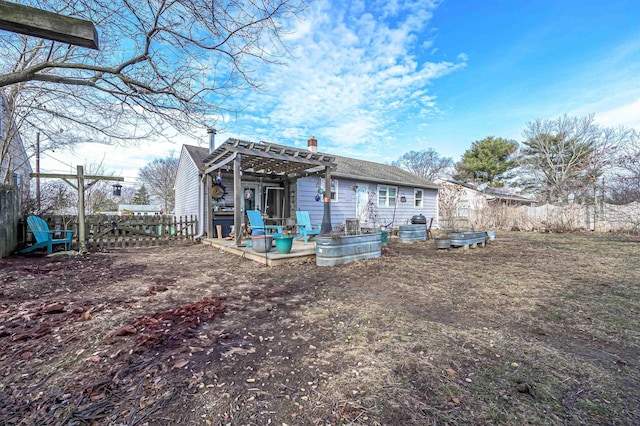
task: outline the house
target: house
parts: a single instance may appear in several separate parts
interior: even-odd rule
[[[505,211],[504,207],[535,206],[535,201],[511,192],[506,189],[491,188],[486,185],[479,185],[453,180],[435,180],[441,188],[439,203],[439,223],[446,229],[475,229],[496,227],[500,226],[501,216]]]
[[[145,215],[143,216],[152,215],[150,216],[156,215],[163,214],[162,207],[155,205],[147,205],[125,204],[120,204],[118,207],[118,215]]]
[[[24,147],[22,139],[13,122],[9,103],[7,99],[4,95],[0,94],[0,184],[16,185],[20,188],[22,199],[25,200],[29,197],[30,183],[30,173],[32,173],[32,169],[29,161],[29,157]]]
[[[265,142],[252,142],[230,139],[215,147],[215,133],[211,132],[210,148],[184,145],[181,151],[175,186],[176,216],[193,215],[203,219],[209,200],[212,206],[213,222],[221,223],[234,215],[236,203],[240,205],[240,212],[258,209],[270,220],[285,225],[295,225],[296,210],[309,211],[313,223],[322,223],[326,184],[326,176],[330,174],[331,225],[333,229],[341,227],[347,219],[358,219],[363,227],[396,226],[410,222],[412,216],[421,214],[437,222],[437,185],[396,167],[373,162],[321,153],[317,151],[317,139],[309,139],[307,149],[297,148]],[[234,158],[241,158],[241,183],[234,179]],[[203,220],[200,235],[208,232]],[[240,194],[235,193],[234,186],[240,190]]]

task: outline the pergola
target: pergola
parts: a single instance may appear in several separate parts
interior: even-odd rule
[[[303,149],[260,142],[251,142],[234,139],[229,139],[216,149],[204,160],[205,168],[206,188],[212,188],[212,174],[222,169],[233,169],[235,244],[241,246],[242,202],[242,177],[250,175],[258,177],[263,176],[271,178],[278,177],[289,180],[311,175],[325,173],[324,213],[321,234],[328,234],[331,230],[330,205],[330,197],[331,171],[336,169],[335,157]],[[206,210],[207,231],[209,236],[213,235],[213,225],[211,217],[212,207],[211,196],[207,195]]]
[[[0,0],[0,29],[61,42],[94,49],[98,49],[98,35],[94,25],[91,21],[71,17],[27,6]]]

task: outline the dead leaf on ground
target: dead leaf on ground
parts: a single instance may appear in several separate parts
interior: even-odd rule
[[[245,355],[250,353],[254,353],[256,348],[252,347],[251,347],[247,349],[239,347],[233,347],[228,350],[228,351],[224,352],[221,354],[223,358],[231,356],[235,354]]]
[[[185,359],[181,359],[177,361],[176,361],[174,365],[173,364],[172,369],[179,369],[185,367],[189,362],[189,361]]]
[[[46,314],[53,314],[60,313],[64,312],[64,309],[65,305],[61,303],[57,303],[55,304],[49,305],[42,308],[42,312]]]
[[[137,334],[137,329],[134,327],[130,325],[119,330],[116,334],[116,336],[123,336]]]
[[[456,377],[457,376],[457,372],[454,370],[450,368],[445,369],[445,370],[448,375],[452,377]]]

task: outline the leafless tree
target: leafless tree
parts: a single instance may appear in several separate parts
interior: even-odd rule
[[[440,225],[444,230],[453,231],[455,230],[455,215],[459,200],[461,199],[464,194],[464,189],[461,185],[449,182],[440,182],[441,188],[438,192],[438,209],[441,220],[440,221]]]
[[[616,149],[627,140],[630,134],[629,130],[622,128],[603,128],[595,122],[593,114],[583,117],[570,117],[566,115],[553,120],[538,120],[528,123],[523,133],[525,138],[519,158],[521,169],[526,175],[529,186],[545,201],[567,201],[570,194],[585,199],[591,199],[597,179],[610,169],[612,159]]]
[[[164,212],[170,212],[173,208],[175,203],[174,186],[179,160],[176,158],[167,158],[163,159],[157,159],[152,161],[139,171],[139,179],[147,188],[152,199],[161,202],[163,207]]]
[[[83,142],[119,143],[147,139],[152,135],[163,135],[168,126],[184,134],[201,128],[232,107],[228,105],[229,98],[242,90],[259,87],[260,65],[278,63],[289,54],[281,38],[288,25],[306,6],[307,0],[264,0],[257,2],[186,0],[131,1],[127,0],[28,0],[23,3],[46,10],[93,21],[100,35],[100,50],[93,50],[7,32],[0,32],[0,88],[7,100],[13,126],[3,126],[2,145],[11,140],[4,131],[19,130],[25,140],[32,140],[36,130],[42,134],[42,150]]]
[[[619,148],[617,158],[615,164],[615,172],[612,177],[607,189],[607,195],[608,201],[617,204],[627,204],[636,201],[640,201],[640,134],[635,133]]]
[[[448,157],[441,157],[434,149],[430,148],[422,151],[411,151],[405,154],[396,161],[392,162],[392,165],[406,170],[427,180],[432,181],[438,178],[443,178],[450,174],[454,164],[452,159]]]
[[[71,210],[75,210],[77,207],[77,191],[66,183],[60,180],[48,180],[43,185],[41,191],[41,207],[39,211],[36,212],[35,199],[32,199],[32,205],[29,211],[33,211],[39,214],[64,214]]]
[[[137,191],[137,188],[133,186],[123,186],[121,189],[121,194],[119,197],[115,197],[115,201],[119,204],[133,204],[133,202],[135,195]]]

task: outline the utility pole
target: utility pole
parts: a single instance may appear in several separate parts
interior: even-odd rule
[[[36,132],[36,175],[37,173],[36,182],[36,192],[37,210],[39,213],[41,209],[40,174],[40,132]]]

